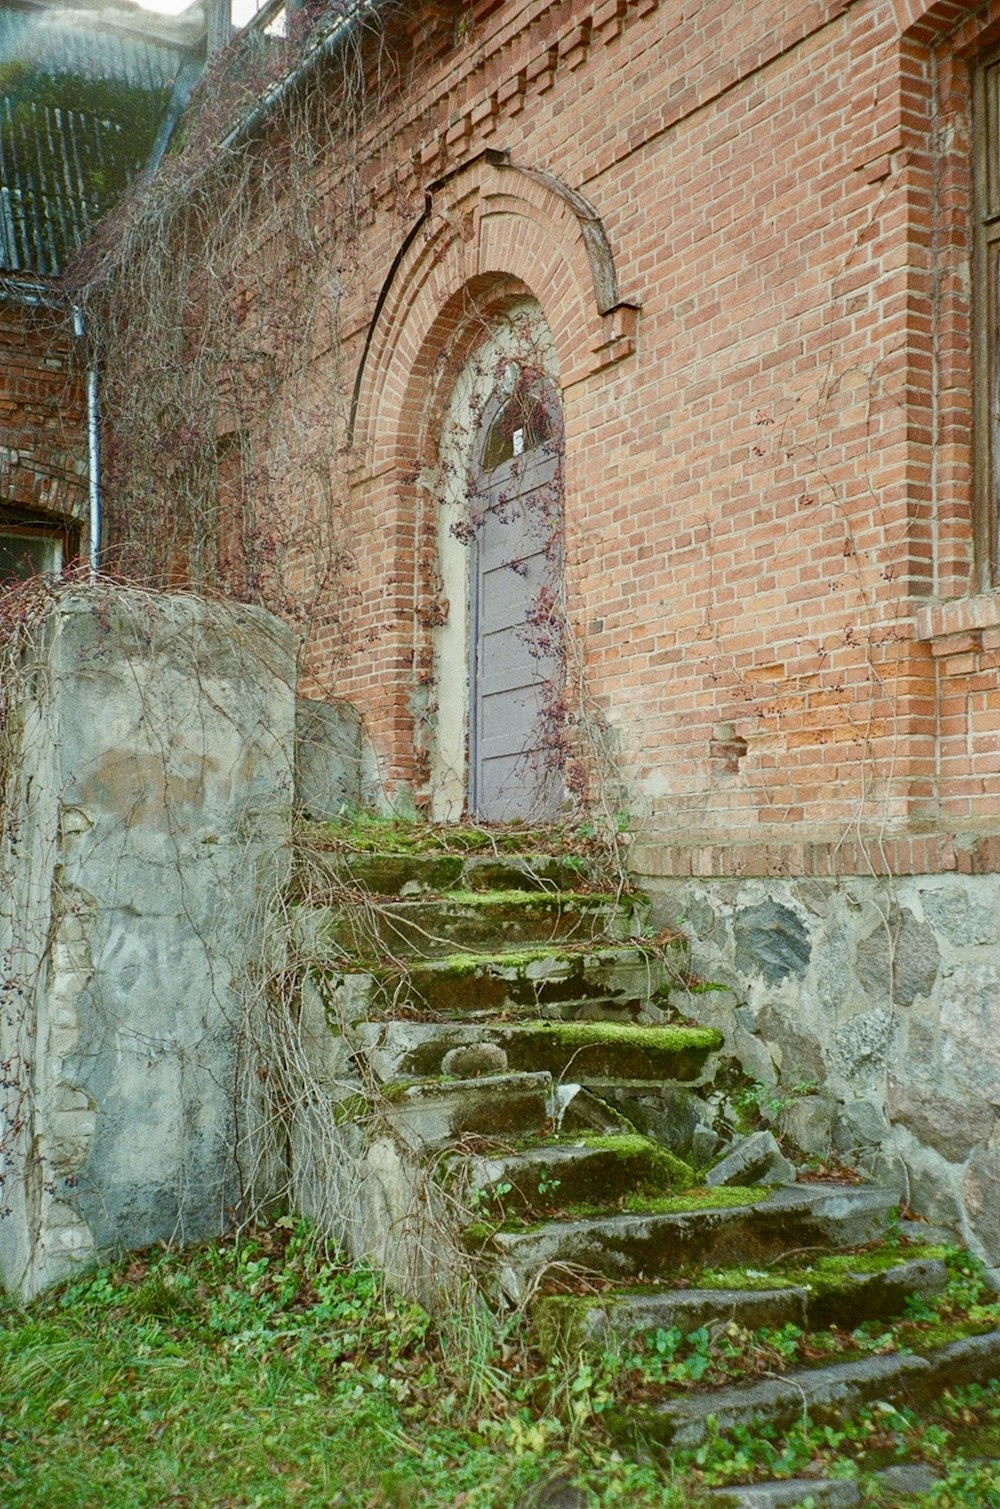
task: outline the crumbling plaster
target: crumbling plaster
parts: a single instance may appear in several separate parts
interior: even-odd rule
[[[165,1238],[193,1238],[224,1230],[247,1190],[247,1123],[239,1117],[244,1020],[267,925],[267,905],[283,875],[292,798],[294,659],[291,633],[259,609],[100,589],[57,597],[26,652],[11,695],[10,786],[0,866],[0,957],[3,961],[0,1058],[8,1064],[0,1103],[5,1215],[0,1221],[0,1277],[9,1288],[29,1296],[91,1257]]]

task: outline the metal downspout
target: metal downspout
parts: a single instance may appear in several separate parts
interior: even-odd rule
[[[96,581],[99,569],[102,523],[99,428],[98,374],[96,357],[86,337],[86,325],[82,308],[75,304],[72,309],[74,334],[84,346],[86,357],[86,421],[88,464],[89,525],[88,532],[88,566],[91,585]]]

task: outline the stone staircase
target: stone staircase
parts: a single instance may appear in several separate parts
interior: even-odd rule
[[[534,852],[510,833],[493,837],[496,852],[364,852],[320,835],[299,862],[296,898],[302,979],[302,1035],[319,1083],[331,1086],[341,1184],[337,1207],[353,1211],[348,1221],[314,1210],[358,1253],[382,1263],[396,1281],[432,1303],[469,1264],[497,1310],[518,1306],[529,1316],[541,1350],[569,1377],[597,1371],[606,1380],[600,1418],[626,1450],[683,1464],[718,1441],[768,1440],[768,1449],[748,1458],[747,1475],[760,1478],[803,1424],[831,1430],[866,1410],[884,1422],[893,1411],[934,1410],[945,1389],[985,1385],[1000,1375],[1000,1315],[985,1292],[971,1305],[969,1284],[958,1294],[942,1249],[906,1245],[894,1223],[890,1193],[851,1179],[800,1179],[770,1134],[734,1130],[714,1081],[723,1045],[720,1033],[677,1019],[668,999],[689,966],[682,938],[642,939],[647,914],[641,898],[601,888],[585,862]],[[802,1450],[783,1457],[810,1475],[706,1490],[705,1502],[737,1506],[862,1503],[856,1482],[825,1477]],[[656,1099],[682,1103],[688,1134],[669,1147],[635,1120],[635,1107]],[[711,1168],[691,1166],[698,1147],[715,1149]]]

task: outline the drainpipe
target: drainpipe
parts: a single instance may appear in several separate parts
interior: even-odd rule
[[[96,582],[99,566],[102,524],[99,431],[98,377],[96,356],[86,340],[86,327],[83,309],[78,305],[72,305],[74,335],[83,344],[86,353],[86,423],[88,458],[89,527],[88,534],[88,556],[89,578],[92,585]]]

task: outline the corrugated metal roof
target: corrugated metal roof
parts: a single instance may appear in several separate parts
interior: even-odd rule
[[[25,101],[16,112],[9,97],[0,101],[0,264],[4,269],[55,275],[63,269],[67,255],[82,243],[91,225],[119,199],[133,177],[142,169],[151,144],[147,134],[139,140],[119,122]]]
[[[0,269],[55,275],[62,270],[69,254],[82,244],[91,226],[114,205],[146,162],[181,67],[191,55],[188,47],[144,36],[131,25],[118,28],[108,22],[108,12],[33,4],[28,8],[6,5],[0,12]]]

